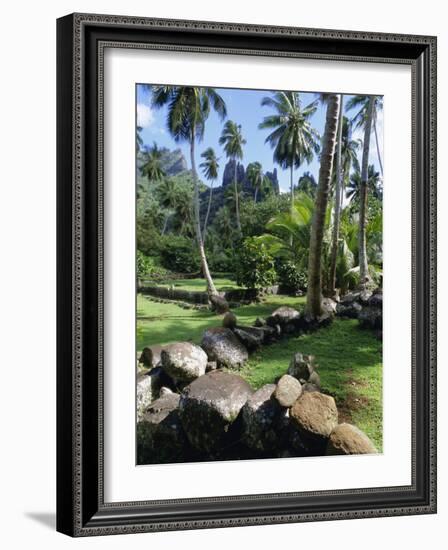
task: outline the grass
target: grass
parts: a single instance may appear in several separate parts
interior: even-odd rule
[[[172,287],[188,291],[206,291],[206,284],[204,278],[197,278],[195,279],[166,279],[162,281],[156,281],[157,286]],[[236,282],[228,278],[214,278],[213,280],[218,291],[225,291],[239,288],[243,288],[236,284]]]
[[[381,344],[370,331],[360,329],[356,320],[335,319],[330,326],[313,333],[287,339],[263,348],[252,356],[247,364],[239,373],[256,389],[267,383],[272,383],[287,370],[292,355],[298,351],[315,356],[322,385],[322,391],[335,397],[340,413],[340,421],[347,421],[356,425],[370,437],[380,452],[382,448],[382,361]],[[176,341],[190,341],[198,344],[206,327],[221,326],[222,316],[217,316],[208,311],[187,310],[174,303],[159,303],[150,301],[147,297],[137,295],[137,349],[154,344],[164,344]],[[253,324],[257,317],[265,317],[281,305],[303,308],[305,297],[292,298],[287,296],[268,296],[264,302],[240,307],[234,311],[241,325]]]

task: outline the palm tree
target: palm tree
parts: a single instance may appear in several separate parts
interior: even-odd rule
[[[210,298],[218,295],[209,270],[204,247],[200,222],[199,187],[195,159],[195,143],[203,138],[206,121],[212,108],[216,111],[220,118],[224,119],[227,114],[225,102],[214,88],[174,86],[151,86],[152,92],[152,104],[156,108],[168,107],[167,127],[176,142],[188,142],[190,146],[190,152],[191,166],[194,184],[195,231],[201,260],[202,271],[207,283],[207,291]]]
[[[258,192],[264,189],[268,189],[268,182],[271,187],[271,181],[264,175],[261,163],[257,161],[249,164],[246,172],[247,178],[251,185],[254,189],[254,203],[257,203],[257,198]]]
[[[364,287],[368,279],[368,266],[366,244],[366,225],[367,203],[368,195],[367,191],[368,171],[368,166],[370,147],[370,141],[373,122],[375,115],[375,106],[378,96],[363,96],[360,95],[352,97],[347,104],[347,110],[358,108],[359,110],[354,116],[352,120],[356,127],[364,129],[363,150],[361,168],[360,202],[359,223],[359,254],[360,284]]]
[[[331,296],[335,294],[337,256],[338,249],[341,200],[343,175],[342,158],[342,154],[343,114],[343,102],[344,96],[340,93],[340,103],[338,124],[337,139],[336,162],[335,166],[336,184],[336,188],[334,206],[334,214],[330,258],[330,267],[328,283],[328,289]]]
[[[291,211],[293,210],[294,200],[294,168],[298,168],[305,160],[308,164],[319,150],[319,133],[310,125],[310,119],[317,109],[317,100],[302,108],[299,92],[282,91],[273,93],[272,97],[266,97],[262,99],[262,106],[268,106],[274,108],[275,114],[266,116],[259,125],[259,129],[274,129],[266,138],[265,143],[269,143],[274,150],[274,160],[284,169],[290,168]]]
[[[355,170],[350,176],[346,192],[346,198],[350,200],[352,203],[356,203],[360,201],[361,177],[359,170]],[[380,174],[375,169],[374,165],[369,165],[368,170],[368,174],[367,187],[372,196],[378,199],[382,200],[382,191],[379,185],[380,183]]]
[[[315,318],[321,315],[322,309],[322,260],[323,238],[328,200],[333,164],[340,107],[340,97],[336,94],[329,94],[326,99],[327,106],[325,127],[320,161],[319,178],[311,229],[308,268],[308,281],[306,311],[308,316]]]
[[[156,194],[159,200],[159,204],[165,209],[166,214],[164,223],[161,234],[164,235],[167,229],[169,220],[176,211],[178,205],[179,193],[180,189],[177,183],[174,179],[168,178],[159,183],[156,189]]]
[[[213,185],[214,181],[218,178],[218,174],[219,166],[218,159],[213,148],[209,147],[200,156],[205,159],[200,165],[205,178],[211,182],[209,193],[208,205],[203,228],[203,239],[205,243],[208,222],[211,206],[212,201]]]
[[[162,157],[162,152],[157,145],[155,141],[152,147],[148,150],[145,156],[145,160],[142,169],[142,174],[147,177],[149,181],[161,181],[165,174],[164,170],[163,170],[161,161]]]
[[[315,197],[317,187],[317,183],[314,177],[314,175],[307,171],[299,178],[298,184],[295,189],[300,192],[306,193],[308,195],[313,198]]]
[[[230,120],[228,120],[223,129],[219,142],[220,145],[224,145],[224,150],[227,157],[233,160],[235,165],[234,172],[235,206],[237,228],[240,235],[241,235],[241,228],[238,197],[239,194],[237,190],[238,185],[237,178],[237,160],[241,160],[243,157],[243,147],[246,143],[246,140],[242,137],[241,126]]]

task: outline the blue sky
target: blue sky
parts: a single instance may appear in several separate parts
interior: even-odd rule
[[[269,91],[215,88],[226,102],[228,118],[242,125],[242,132],[247,142],[244,148],[244,156],[242,162],[246,167],[249,162],[260,161],[265,171],[272,171],[275,166],[273,159],[273,151],[269,144],[265,144],[265,139],[271,130],[259,130],[258,125],[266,115],[272,114],[272,108],[260,106],[262,98],[272,93]],[[155,109],[151,106],[151,94],[141,85],[137,85],[137,123],[144,128],[141,134],[145,145],[150,145],[155,141],[159,147],[166,147],[170,149],[181,148],[190,166],[189,147],[186,143],[175,143],[166,128],[166,120],[167,108]],[[212,111],[206,124],[204,139],[196,147],[196,165],[200,163],[200,154],[208,147],[213,147],[220,160],[220,167],[219,176],[216,186],[221,184],[223,170],[227,160],[219,142],[223,123],[216,114]],[[324,130],[326,106],[319,103],[318,108],[311,119],[312,126],[322,135]],[[295,183],[304,172],[309,171],[318,179],[319,163],[317,157],[309,164],[305,163],[295,171]],[[289,171],[283,170],[277,166],[278,176],[281,190],[286,192],[289,188]],[[373,138],[371,142],[369,163],[374,165],[379,172],[378,156]],[[381,112],[378,117],[378,128],[380,152],[383,148],[383,120]],[[301,93],[302,106],[305,106],[316,98],[315,94],[309,93]],[[358,131],[352,137],[362,139],[362,132]],[[351,96],[344,96],[345,105]]]

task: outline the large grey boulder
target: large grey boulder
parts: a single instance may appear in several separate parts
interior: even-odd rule
[[[230,429],[247,400],[252,394],[252,389],[244,379],[237,375],[218,370],[209,373],[199,378],[186,387],[182,392],[179,407],[179,413],[183,427],[192,446],[199,451],[206,452],[211,456],[216,455],[231,437]]]
[[[275,384],[267,384],[259,389],[252,395],[248,399],[242,410],[243,441],[249,448],[263,453],[271,451],[278,450],[281,444],[282,431],[279,425],[281,417],[283,411],[279,403],[274,397],[274,393],[276,389]]]
[[[287,408],[291,407],[300,396],[302,392],[302,386],[300,382],[295,378],[288,374],[284,374],[280,379],[277,384],[274,394],[276,399],[282,407],[286,407]]]
[[[218,367],[239,368],[248,360],[248,352],[246,348],[230,329],[223,327],[215,327],[206,330],[203,336],[201,346],[208,356],[209,361],[216,361]]]
[[[287,373],[302,383],[307,382],[315,369],[314,360],[314,356],[303,354],[299,352],[296,352],[291,359]]]
[[[359,314],[358,317],[359,323],[362,328],[377,329],[382,329],[382,309],[377,307],[365,306]]]
[[[177,393],[169,393],[158,399],[150,405],[137,425],[137,460],[139,464],[180,462],[188,459],[190,454],[190,447],[181,424],[178,412],[178,408],[180,397]]]
[[[264,342],[265,334],[264,328],[254,327],[238,326],[233,329],[234,333],[245,347],[250,351],[253,351],[261,347]]]
[[[136,393],[137,407],[137,420],[140,419],[150,404],[158,398],[162,387],[172,385],[172,382],[160,367],[156,367],[149,371],[139,374],[137,378],[137,389]]]
[[[342,423],[335,427],[331,433],[328,443],[326,453],[329,455],[342,455],[365,454],[373,454],[378,452],[372,442],[365,433],[355,426],[346,423]]]
[[[288,325],[298,326],[300,322],[301,317],[301,313],[297,310],[288,306],[281,306],[274,311],[266,320],[267,324],[271,326],[280,325],[282,329]]]
[[[300,398],[295,403],[290,410],[290,416],[300,434],[316,452],[322,452],[333,430],[338,425],[338,411],[333,397],[317,392],[304,392]]]
[[[207,355],[202,348],[189,342],[181,342],[173,344],[162,350],[161,354],[162,366],[163,370],[177,383],[188,383],[201,376],[205,373],[207,362]]]
[[[352,318],[357,318],[359,314],[362,310],[362,307],[359,302],[355,301],[351,301],[353,302],[347,303],[339,302],[336,307],[336,312],[338,316]]]
[[[327,297],[322,299],[321,307],[322,311],[322,313],[327,314],[332,316],[336,314],[337,305],[336,301],[331,299]]]

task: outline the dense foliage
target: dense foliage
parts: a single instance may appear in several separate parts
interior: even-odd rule
[[[238,254],[238,260],[236,266],[236,277],[238,285],[250,288],[255,288],[257,289],[273,285],[276,281],[276,272],[273,258],[269,253],[266,246],[262,242],[252,237],[244,239]]]

